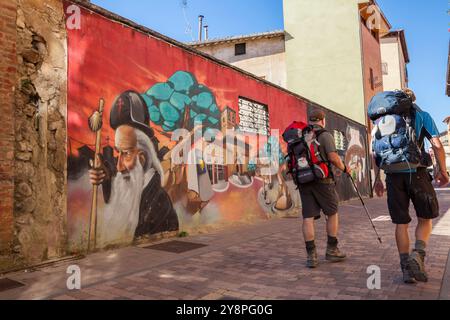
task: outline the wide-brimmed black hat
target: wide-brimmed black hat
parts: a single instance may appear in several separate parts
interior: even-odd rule
[[[159,149],[158,144],[160,143],[154,134],[154,130],[149,126],[150,122],[150,115],[146,104],[141,95],[137,92],[132,90],[128,90],[119,95],[114,102],[110,114],[110,127],[115,130],[122,125],[127,125],[140,130],[146,134],[151,140],[155,147],[155,149],[158,154],[158,158],[162,159],[164,151]]]
[[[149,126],[150,118],[148,109],[144,100],[139,93],[131,90],[124,92],[117,97],[112,106],[110,114],[110,125],[115,131],[119,126],[126,125],[136,128],[142,131],[152,139],[154,136],[154,130]]]

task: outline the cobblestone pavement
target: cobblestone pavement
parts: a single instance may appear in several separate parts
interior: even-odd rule
[[[332,264],[325,261],[326,236],[324,218],[316,223],[318,251],[320,255],[320,267],[314,270],[305,269],[306,256],[301,233],[301,219],[281,218],[190,237],[182,240],[208,245],[202,248],[178,254],[137,247],[132,247],[106,252],[93,254],[82,260],[63,262],[31,272],[21,272],[7,275],[7,277],[25,283],[24,287],[0,292],[0,299],[181,299],[185,300],[198,299],[346,299],[438,299],[449,294],[440,292],[441,288],[450,288],[444,277],[450,246],[450,229],[446,227],[450,217],[450,190],[441,190],[439,194],[441,209],[441,221],[437,220],[437,224],[428,249],[427,266],[430,278],[428,283],[408,285],[402,283],[398,257],[394,236],[394,225],[389,221],[376,221],[375,225],[383,239],[383,244],[379,244],[359,201],[353,201],[340,206],[341,221],[340,246],[348,255],[348,260],[342,263]],[[82,274],[82,290],[69,291],[66,287],[67,266],[73,264],[80,266]],[[371,290],[367,289],[367,267],[374,264],[381,268],[381,290]],[[385,199],[371,199],[366,202],[373,217],[388,216]],[[416,219],[410,227],[413,236]]]

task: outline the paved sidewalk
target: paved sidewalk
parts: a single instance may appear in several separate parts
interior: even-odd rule
[[[8,274],[8,278],[23,282],[25,286],[0,293],[0,299],[200,299],[372,299],[436,299],[450,297],[449,292],[441,292],[441,288],[449,290],[448,277],[443,279],[450,247],[450,229],[444,227],[450,217],[450,190],[439,191],[442,219],[431,239],[427,260],[430,281],[409,286],[402,283],[398,256],[394,238],[394,227],[390,221],[376,221],[375,223],[384,242],[380,245],[359,202],[353,201],[341,206],[341,247],[348,253],[348,261],[334,265],[324,260],[326,243],[325,224],[324,218],[317,222],[318,247],[321,263],[318,269],[310,270],[304,267],[306,257],[301,232],[301,220],[290,218],[275,219],[244,226],[235,227],[209,234],[190,237],[180,240],[208,245],[185,253],[178,254],[137,247],[132,247],[106,252],[93,254],[82,260],[60,263],[33,272]],[[67,268],[71,263],[80,266],[82,274],[82,289],[73,291],[66,290]],[[381,267],[381,290],[367,290],[367,268],[370,264]],[[373,218],[388,215],[385,199],[366,200]],[[412,235],[415,224],[415,220],[411,228]]]

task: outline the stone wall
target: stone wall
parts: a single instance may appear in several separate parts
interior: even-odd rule
[[[13,208],[14,222],[14,230],[12,240],[9,244],[9,262],[17,266],[34,264],[64,255],[67,247],[66,224],[66,114],[67,51],[64,15],[62,2],[58,0],[18,0],[9,2],[12,7],[16,7],[14,27],[16,32],[16,58],[17,63],[15,77],[9,77],[15,82],[14,101],[11,105],[14,111],[7,114],[14,119],[13,134],[14,138],[14,204]],[[2,121],[2,128],[6,121]]]
[[[17,10],[16,5],[13,1],[4,0],[0,0],[0,108],[0,212],[0,267],[9,263],[5,257],[9,256],[10,252],[13,235],[13,215],[14,165],[14,113],[13,109],[14,93],[14,80],[16,77],[16,66],[17,62],[16,53],[16,14]]]

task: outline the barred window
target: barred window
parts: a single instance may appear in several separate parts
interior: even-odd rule
[[[268,110],[267,106],[241,97],[239,99],[239,119],[240,117],[239,127],[242,132],[254,133],[268,136],[270,133],[270,127]]]

